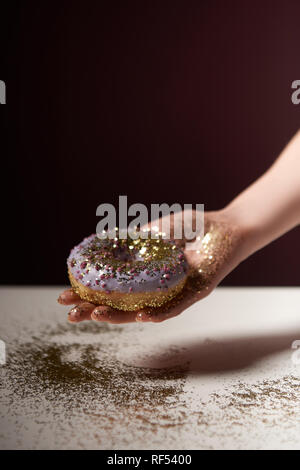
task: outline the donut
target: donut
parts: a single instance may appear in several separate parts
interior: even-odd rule
[[[159,233],[156,239],[144,239],[140,237],[134,240],[129,238],[123,239],[116,237],[112,240],[107,238],[103,239],[94,234],[86,238],[78,245],[72,249],[67,261],[68,273],[72,288],[82,299],[97,305],[107,305],[119,310],[134,311],[147,307],[160,307],[180,293],[186,282],[188,271],[188,265],[182,250],[172,241],[163,239]]]

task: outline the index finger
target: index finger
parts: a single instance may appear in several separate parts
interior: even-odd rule
[[[82,300],[75,292],[74,292],[72,288],[68,288],[70,289],[67,289],[61,293],[57,300],[60,304],[65,305],[69,305],[76,304],[83,301]]]

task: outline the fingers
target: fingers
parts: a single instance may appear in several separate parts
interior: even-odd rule
[[[72,288],[70,288],[61,293],[57,300],[60,304],[65,305],[70,305],[79,303],[81,300],[79,296],[74,292]]]
[[[136,317],[137,312],[115,310],[110,307],[106,306],[97,306],[93,311],[91,315],[92,320],[100,322],[106,322],[114,324],[118,324],[134,322],[136,321],[135,317]]]
[[[114,310],[109,307],[105,306],[97,306],[92,312],[90,316],[93,321],[100,322],[105,322],[113,324],[122,324],[136,322],[160,322],[177,315],[183,311],[179,308],[175,309],[170,309],[167,311],[159,311],[158,309],[144,310],[138,312],[134,311],[124,311]]]
[[[72,309],[71,310],[68,315],[68,318],[69,322],[73,323],[77,323],[86,320],[90,320],[92,311],[95,309],[95,305],[90,303],[84,302],[79,304]]]
[[[201,294],[193,292],[186,288],[182,293],[181,296],[171,300],[168,304],[158,308],[148,308],[138,311],[124,311],[112,309],[111,307],[105,306],[99,306],[95,307],[91,314],[92,321],[105,322],[115,324],[119,324],[135,322],[139,322],[144,323],[149,322],[158,323],[174,317],[180,314],[194,303],[207,295],[207,293],[203,291]]]
[[[136,322],[160,322],[177,315],[182,312],[183,309],[179,307],[171,309],[164,310],[154,309],[147,309],[139,311],[125,311],[115,310],[109,307],[105,306],[98,306],[91,312],[91,319],[98,322],[105,322],[113,324],[122,324]]]
[[[157,323],[178,315],[187,307],[182,304],[178,304],[178,305],[171,308],[148,308],[144,310],[138,311],[127,311],[115,310],[107,306],[98,306],[92,311],[91,315],[91,319],[98,322],[105,322],[113,324],[120,324],[136,322],[152,322]]]
[[[98,322],[105,322],[113,324],[122,324],[126,323],[139,322],[143,323],[148,322],[158,323],[179,315],[191,305],[195,302],[206,296],[206,292],[195,294],[185,291],[182,295],[180,299],[176,298],[168,304],[159,308],[148,308],[138,311],[124,311],[113,309],[108,306],[99,306],[86,302],[82,302],[77,295],[70,288],[62,293],[59,299],[60,303],[67,305],[76,302],[80,302],[68,313],[68,320],[72,323],[78,323],[87,320],[92,320]]]

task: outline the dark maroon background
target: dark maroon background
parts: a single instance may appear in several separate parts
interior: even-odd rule
[[[1,274],[3,283],[54,284],[67,282],[65,260],[71,247],[95,229],[98,220],[95,215],[96,207],[103,202],[118,203],[118,195],[127,194],[130,203],[205,203],[207,209],[220,209],[267,168],[299,127],[300,107],[291,103],[291,82],[300,78],[300,4],[299,0],[273,1],[173,1],[30,1],[13,3],[9,1],[1,3],[1,58],[0,78],[7,82],[7,106],[1,106],[2,206],[2,258]],[[228,285],[298,285],[300,272],[299,228],[250,258],[223,282]]]

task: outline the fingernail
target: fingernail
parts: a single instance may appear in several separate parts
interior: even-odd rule
[[[79,307],[74,307],[74,308],[70,310],[69,315],[70,316],[75,317],[73,318],[77,318],[81,316],[82,314],[82,309]]]
[[[57,301],[58,303],[63,304],[64,304],[65,297],[64,294],[62,294],[58,297]]]
[[[142,313],[138,313],[136,316],[136,322],[141,322],[144,320],[142,318],[143,314]]]
[[[139,322],[150,322],[151,320],[151,313],[149,312],[139,312],[136,316],[136,321]]]
[[[96,321],[103,321],[109,319],[109,310],[108,308],[104,306],[105,307],[98,307],[93,311],[92,316]]]

